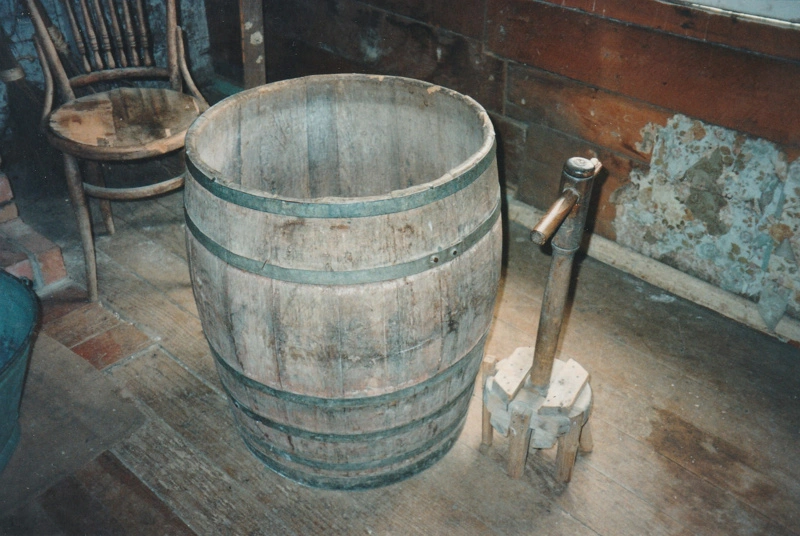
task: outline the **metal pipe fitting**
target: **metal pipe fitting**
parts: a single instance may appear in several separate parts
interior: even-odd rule
[[[553,256],[544,294],[535,349],[533,366],[530,377],[533,387],[545,393],[548,389],[562,324],[575,253],[579,248],[583,234],[594,179],[602,168],[602,164],[596,159],[587,159],[580,157],[572,157],[566,161],[562,171],[561,182],[561,195],[530,234],[534,242],[541,245],[555,232],[552,242]]]

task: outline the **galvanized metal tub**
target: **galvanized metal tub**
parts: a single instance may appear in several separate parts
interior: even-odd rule
[[[29,284],[0,269],[0,471],[4,470],[20,439],[19,410],[25,376],[30,355],[33,335],[39,316],[38,301]]]

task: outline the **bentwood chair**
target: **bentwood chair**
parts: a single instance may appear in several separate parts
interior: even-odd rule
[[[157,32],[151,30],[142,0],[58,0],[66,27],[60,30],[38,0],[25,0],[36,31],[36,44],[46,83],[45,106],[42,122],[49,143],[62,152],[70,199],[77,218],[85,259],[88,295],[91,302],[98,299],[96,257],[87,195],[100,199],[100,209],[108,232],[113,235],[114,229],[109,200],[128,200],[149,197],[177,189],[183,185],[183,174],[145,186],[106,187],[100,162],[145,160],[182,150],[187,129],[207,105],[191,78],[184,56],[182,34],[178,27],[175,0],[165,1],[166,26],[166,67],[158,67],[153,58],[158,56],[152,41]],[[137,86],[133,82],[160,79],[163,87]],[[183,92],[184,84],[190,94]]]

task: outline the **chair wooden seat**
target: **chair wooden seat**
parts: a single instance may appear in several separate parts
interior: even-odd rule
[[[195,119],[208,105],[191,78],[184,52],[182,32],[177,23],[177,0],[163,0],[163,6],[152,0],[65,0],[50,3],[60,14],[52,18],[39,0],[24,0],[35,29],[35,44],[45,83],[45,102],[42,125],[50,144],[62,152],[65,178],[78,225],[84,252],[88,296],[91,301],[98,300],[97,270],[93,231],[87,197],[97,199],[108,234],[115,233],[110,202],[147,198],[175,190],[183,185],[183,172],[169,178],[149,177],[147,181],[118,181],[111,187],[106,186],[103,163],[110,161],[137,161],[166,155],[183,148],[186,131]],[[166,17],[162,23],[148,24],[149,10]],[[155,47],[150,40],[165,38],[165,47]],[[170,89],[157,88],[145,81],[160,81]],[[55,20],[69,25],[65,33],[54,24]],[[163,49],[167,65],[158,66]]]
[[[61,150],[79,157],[97,160],[130,160],[162,155],[183,147],[186,131],[202,109],[201,103],[192,96],[168,89],[152,88],[120,88],[89,95],[68,102],[57,109],[50,115],[48,123],[48,136],[50,143]]]

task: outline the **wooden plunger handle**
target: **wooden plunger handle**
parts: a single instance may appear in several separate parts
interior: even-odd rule
[[[552,260],[543,298],[530,381],[534,387],[545,394],[548,389],[562,324],[574,257],[580,245],[585,223],[593,181],[602,167],[598,160],[574,157],[567,160],[562,171],[561,184],[561,196],[531,233],[531,237],[534,242],[541,245],[552,236]]]
[[[552,236],[576,204],[580,198],[578,192],[571,188],[567,188],[562,194],[551,206],[547,212],[534,228],[531,232],[531,240],[538,245],[544,245]]]

